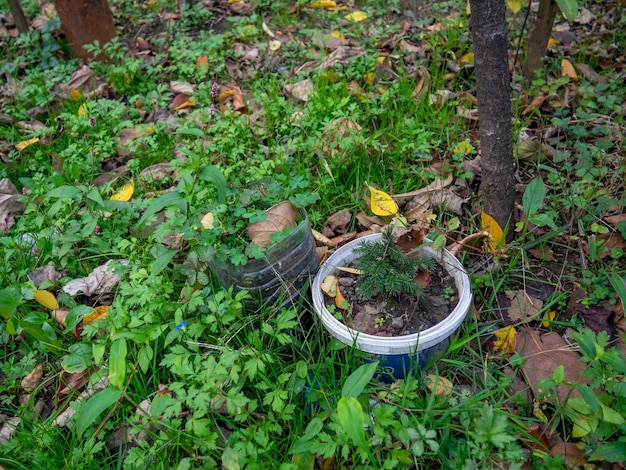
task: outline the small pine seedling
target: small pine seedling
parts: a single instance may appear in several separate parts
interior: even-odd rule
[[[429,258],[418,256],[408,256],[396,243],[391,229],[389,226],[383,234],[382,241],[373,243],[364,243],[355,249],[355,254],[360,255],[355,261],[355,267],[362,272],[357,278],[356,287],[357,294],[364,299],[370,298],[380,294],[387,299],[396,299],[402,294],[416,299],[424,295],[424,288],[415,281],[415,276],[421,271],[431,271],[434,266],[434,261]]]

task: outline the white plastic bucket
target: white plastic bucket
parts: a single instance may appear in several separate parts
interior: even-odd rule
[[[455,308],[444,320],[432,327],[414,334],[392,337],[383,337],[362,333],[347,326],[335,318],[327,309],[324,302],[324,295],[321,289],[321,284],[325,277],[334,273],[336,268],[348,265],[357,257],[353,249],[363,243],[379,242],[382,238],[382,233],[365,236],[348,243],[336,250],[320,268],[312,284],[312,298],[315,311],[330,334],[346,345],[353,346],[362,351],[373,355],[372,360],[379,360],[384,371],[398,378],[404,377],[408,370],[416,365],[423,367],[448,345],[448,339],[458,328],[464,320],[472,302],[472,297],[470,280],[460,261],[445,249],[437,251],[427,247],[423,249],[423,254],[432,257],[444,267],[454,280],[458,291],[459,300]]]

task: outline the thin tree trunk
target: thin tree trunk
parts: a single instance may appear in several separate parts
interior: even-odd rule
[[[534,71],[541,66],[541,60],[545,55],[556,15],[558,10],[558,6],[555,0],[540,0],[537,16],[532,32],[531,32],[526,50],[526,56],[522,64],[522,74],[527,82],[534,78]]]
[[[111,12],[107,0],[54,0],[55,6],[61,22],[63,31],[73,54],[79,58],[88,59],[93,59],[92,55],[87,52],[83,46],[98,41],[101,47],[115,37],[116,33]],[[106,59],[102,54],[95,58],[101,60]]]
[[[11,12],[17,28],[21,34],[26,34],[29,32],[29,28],[28,23],[20,3],[19,0],[8,0],[9,6]]]
[[[505,2],[501,0],[470,0],[471,12],[471,29],[474,48],[481,156],[481,170],[483,182],[483,210],[497,221],[503,229],[512,226],[515,193],[514,166],[512,139],[511,89],[508,62],[508,46],[506,34],[505,9]],[[511,239],[513,231],[508,229],[507,240]]]

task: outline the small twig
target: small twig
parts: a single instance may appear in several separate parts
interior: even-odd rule
[[[460,252],[462,248],[468,248],[476,250],[476,248],[467,244],[470,242],[480,238],[486,237],[490,237],[490,233],[483,231],[469,235],[460,241],[458,242],[454,242],[454,245],[448,248],[447,248],[453,256],[457,257]]]

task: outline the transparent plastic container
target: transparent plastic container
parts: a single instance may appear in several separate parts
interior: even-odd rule
[[[319,266],[319,260],[309,221],[305,211],[301,210],[302,220],[295,229],[284,239],[268,247],[264,258],[249,260],[247,264],[236,266],[228,261],[221,261],[214,258],[209,260],[209,267],[216,277],[219,284],[226,289],[233,286],[235,290],[244,290],[249,291],[253,299],[245,303],[247,308],[257,308],[262,305],[275,304],[280,300],[283,306],[288,306],[295,303],[306,280],[315,274]]]

